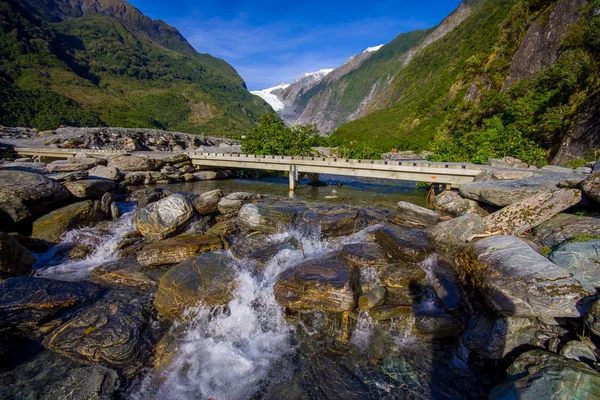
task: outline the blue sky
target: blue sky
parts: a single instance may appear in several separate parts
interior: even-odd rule
[[[460,0],[400,1],[266,1],[208,1],[128,0],[152,19],[162,19],[179,30],[197,51],[221,58],[233,65],[246,82],[250,90],[262,89],[284,82],[289,82],[303,73],[339,66],[349,57],[369,47],[389,42],[400,33],[434,26],[459,5]]]

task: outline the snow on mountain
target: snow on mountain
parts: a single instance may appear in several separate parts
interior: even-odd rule
[[[375,52],[382,48],[385,45],[381,44],[380,45],[371,47],[369,47],[362,53],[371,52]]]
[[[307,82],[312,82],[319,81],[322,79],[331,72],[334,70],[332,69],[320,69],[322,70],[302,74],[300,77],[292,81],[292,85],[298,83],[302,81]]]
[[[281,110],[285,107],[284,103],[281,100],[277,95],[273,93],[274,91],[283,90],[287,88],[289,84],[282,83],[276,86],[258,91],[251,91],[251,93],[257,95],[267,102],[273,109],[273,110],[277,112]]]

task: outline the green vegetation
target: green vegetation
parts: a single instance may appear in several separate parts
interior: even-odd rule
[[[581,242],[586,242],[592,240],[596,240],[600,239],[600,235],[588,234],[580,234],[574,236],[566,242],[570,243]]]
[[[541,250],[541,255],[545,257],[549,255],[553,251],[551,247],[547,246],[543,246]]]
[[[313,126],[301,126],[287,127],[283,122],[275,113],[268,113],[261,117],[259,125],[242,141],[242,152],[247,154],[268,155],[307,156],[311,155],[311,147],[323,144],[323,139],[319,137],[317,129]]]
[[[0,124],[28,126],[43,129],[55,128],[61,125],[89,126],[100,125],[153,128],[223,136],[239,136],[256,126],[259,116],[269,111],[268,105],[247,91],[243,81],[231,66],[222,60],[195,52],[176,30],[162,23],[127,15],[115,17],[91,12],[79,17],[62,21],[48,16],[53,14],[53,2],[47,3],[48,11],[27,8],[27,3],[10,0],[0,4]],[[152,29],[153,24],[161,24],[161,33]],[[45,20],[32,13],[47,16]]]
[[[599,0],[590,1],[584,8],[580,22],[571,26],[561,45],[561,54],[556,64],[531,78],[506,85],[511,61],[531,23],[539,18],[547,18],[554,4],[551,0],[524,1],[520,0],[487,0],[475,6],[470,17],[442,39],[435,42],[416,55],[395,79],[390,90],[376,101],[384,108],[365,117],[341,126],[331,136],[332,144],[343,145],[348,143],[364,146],[378,153],[386,152],[393,148],[400,150],[433,150],[432,160],[484,162],[490,157],[514,156],[532,164],[542,165],[558,148],[573,119],[586,99],[600,88],[600,27]]]

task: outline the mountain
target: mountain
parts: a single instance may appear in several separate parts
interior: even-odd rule
[[[330,138],[331,143],[365,154],[377,155],[395,148],[399,150],[433,150],[435,159],[447,161],[467,161],[484,162],[489,157],[512,155],[533,162],[553,161],[562,164],[581,157],[592,159],[594,150],[600,149],[600,93],[600,1],[574,0],[466,0],[438,26],[430,30],[400,35],[356,68],[332,83],[324,80],[304,95],[308,100],[299,123],[316,123],[321,130],[335,129]]]
[[[156,128],[221,136],[238,136],[255,126],[261,115],[270,111],[268,104],[249,93],[243,80],[231,66],[222,60],[196,51],[176,29],[161,21],[154,21],[124,0],[9,0],[0,2],[0,124],[26,126],[49,129],[62,125],[90,126],[95,125]]]

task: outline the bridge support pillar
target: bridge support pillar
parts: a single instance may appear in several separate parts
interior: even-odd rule
[[[297,186],[299,178],[298,167],[295,165],[290,165],[289,170],[289,188],[290,192],[294,192]]]

